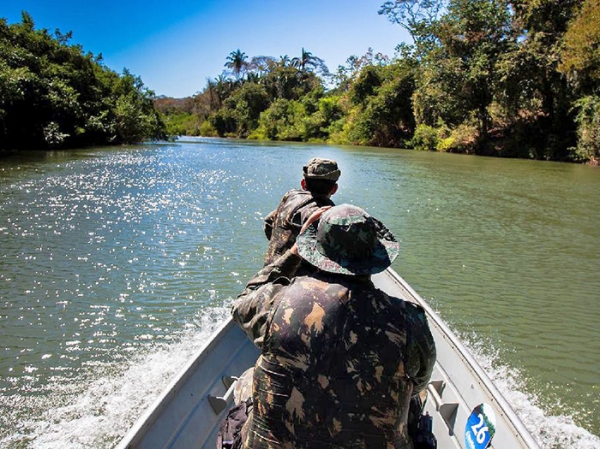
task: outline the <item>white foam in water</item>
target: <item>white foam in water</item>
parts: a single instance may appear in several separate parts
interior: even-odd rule
[[[201,323],[186,333],[175,343],[160,345],[147,354],[132,362],[128,369],[116,376],[98,379],[90,383],[88,388],[70,404],[55,407],[45,412],[42,417],[34,421],[21,423],[28,436],[14,434],[0,444],[15,444],[17,448],[25,440],[30,440],[34,448],[41,449],[68,448],[72,449],[89,448],[110,448],[115,446],[134,423],[199,349],[204,346],[212,334],[229,313],[229,308],[207,310],[200,319]]]
[[[29,447],[40,449],[69,448],[73,449],[114,447],[143,412],[156,398],[196,352],[202,347],[221,322],[229,315],[229,308],[207,309],[200,319],[200,323],[192,328],[176,342],[155,347],[152,352],[132,361],[129,367],[115,376],[98,379],[90,383],[88,388],[70,404],[54,406],[43,414],[41,418],[22,423],[23,434],[12,435],[0,442],[3,447],[23,447],[25,441],[30,441]],[[523,381],[517,370],[497,365],[494,355],[490,355],[485,345],[470,344],[474,339],[464,338],[465,343],[511,405],[543,449],[565,448],[594,449],[600,448],[600,438],[576,425],[571,416],[548,416],[537,404],[535,396],[523,393]],[[77,386],[63,385],[63,391],[72,391]]]
[[[538,401],[535,396],[524,393],[524,381],[518,370],[497,364],[495,355],[489,353],[489,347],[481,343],[477,344],[472,343],[475,339],[461,337],[461,339],[468,348],[499,390],[504,396],[540,446],[545,449],[563,449],[567,448],[590,449],[600,449],[600,438],[579,426],[575,424],[573,418],[567,415],[554,416],[548,415],[537,405]]]

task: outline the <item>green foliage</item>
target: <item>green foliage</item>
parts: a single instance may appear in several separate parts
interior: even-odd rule
[[[583,161],[589,161],[597,165],[600,164],[600,96],[586,96],[577,101],[575,105],[578,110],[576,119],[577,125],[578,142],[575,154],[577,159]]]
[[[244,84],[229,97],[225,99],[223,108],[213,114],[209,118],[209,122],[219,136],[227,136],[245,138],[258,126],[258,121],[260,114],[268,107],[269,101],[268,95],[265,87],[259,84],[249,82]]]
[[[411,147],[416,150],[462,153],[472,154],[479,138],[477,125],[465,123],[451,129],[441,121],[435,126],[423,124],[419,124],[416,128],[413,138],[409,142]]]
[[[166,131],[168,135],[175,136],[188,136],[209,135],[202,133],[202,127],[203,123],[197,115],[189,112],[180,111],[182,112],[174,112],[161,116],[166,126]]]
[[[537,1],[473,0],[447,0],[420,2],[412,0],[386,1],[379,12],[407,29],[413,38],[415,44],[399,46],[398,52],[403,59],[413,61],[416,86],[413,98],[413,110],[417,129],[412,141],[415,147],[482,154],[549,159],[568,160],[574,157],[566,150],[575,144],[575,123],[572,106],[580,96],[593,94],[599,90],[597,71],[598,23],[597,18],[600,2],[596,0],[567,0],[563,2]],[[446,124],[449,132],[440,132],[439,121]]]
[[[273,102],[269,108],[260,115],[259,126],[250,138],[288,141],[325,141],[331,132],[331,127],[343,116],[338,97],[321,97],[322,93],[318,89],[300,100],[293,100],[279,99]]]
[[[444,122],[457,126],[473,116],[478,118],[480,133],[485,137],[490,127],[490,119],[489,108],[492,103],[498,82],[496,67],[499,57],[514,45],[514,40],[510,34],[510,13],[505,2],[498,0],[454,0],[449,2],[447,13],[441,19],[441,24],[433,31],[439,42],[439,50],[429,52],[423,66],[426,77],[431,80],[418,88],[430,91],[420,97],[422,103],[416,107],[422,111],[432,111],[443,108],[425,121],[430,123],[441,118]],[[437,92],[431,90],[430,84],[436,84]]]
[[[318,108],[310,118],[309,121],[307,137],[306,140],[310,141],[319,140],[326,140],[339,127],[343,117],[343,110],[340,101],[340,97],[334,96],[324,97],[319,99],[318,104]]]
[[[600,79],[600,0],[585,0],[579,13],[570,23],[564,37],[564,43],[559,68],[561,72],[569,75],[573,84],[579,89],[587,93],[598,87],[598,79]]]
[[[437,151],[446,152],[463,153],[470,154],[474,153],[480,138],[479,132],[479,128],[477,124],[465,122],[450,130],[446,126],[441,126],[438,130],[438,135],[439,139],[436,148]]]
[[[299,105],[295,100],[279,99],[272,103],[270,107],[260,115],[259,125],[257,130],[253,133],[252,137],[257,139],[266,140],[300,140],[300,133],[294,130],[295,115],[294,111],[299,109]]]
[[[211,124],[208,120],[204,120],[200,126],[199,131],[199,135],[207,137],[216,137],[219,135],[218,134],[216,130]]]
[[[412,135],[415,126],[412,108],[412,97],[415,87],[413,73],[409,65],[401,62],[387,66],[369,66],[364,69],[352,85],[348,93],[349,102],[352,106],[348,112],[348,116],[341,131],[335,134],[334,138],[337,142],[363,145],[384,146],[404,146],[405,141]]]
[[[413,44],[399,44],[393,60],[370,49],[363,57],[352,56],[331,76],[322,61],[304,49],[297,58],[258,56],[249,59],[240,50],[230,53],[226,65],[232,71],[209,81],[203,91],[191,99],[193,106],[188,110],[206,130],[201,133],[260,139],[314,141],[377,146],[410,147],[422,150],[543,159],[597,161],[597,112],[595,102],[599,92],[600,28],[596,19],[600,11],[600,0],[530,1],[498,0],[386,0],[379,12],[406,29],[413,39]],[[57,84],[62,93],[52,98],[66,115],[75,108],[75,93]],[[21,72],[18,79],[25,83],[36,83],[35,73]],[[55,140],[61,140],[60,130],[49,127],[45,132]],[[18,87],[7,84],[5,88],[14,98],[19,96]]]
[[[238,49],[227,56],[225,66],[228,70],[214,80],[209,79],[201,93],[183,100],[155,98],[139,78],[126,71],[120,75],[103,66],[101,57],[85,54],[80,46],[68,44],[72,35],[35,29],[33,18],[25,12],[21,23],[10,25],[0,18],[0,147],[5,148],[54,148],[92,144],[131,142],[177,134],[305,141],[321,141],[379,146],[409,146],[423,150],[590,162],[598,161],[598,99],[600,72],[600,0],[530,1],[498,0],[386,0],[379,12],[409,31],[414,43],[398,45],[394,60],[370,50],[362,57],[352,56],[332,77],[322,60],[303,48],[298,57],[248,56]]]
[[[293,140],[324,139],[328,135],[322,128],[327,127],[331,108],[320,110],[319,101],[323,94],[322,82],[315,72],[326,72],[322,60],[303,49],[301,57],[292,59],[283,56],[279,60],[266,56],[253,57],[247,64],[245,54],[237,50],[228,56],[226,66],[233,70],[236,79],[227,78],[226,73],[213,81],[209,80],[205,89],[193,99],[196,106],[194,113],[206,120],[205,131],[223,137],[238,137],[243,138]],[[246,74],[243,78],[239,75],[242,71]],[[166,115],[176,113],[170,110]]]
[[[513,35],[520,37],[517,45],[507,51],[500,59],[498,70],[501,76],[500,91],[496,96],[501,111],[504,110],[504,116],[499,125],[503,127],[500,131],[500,139],[506,143],[505,150],[500,153],[512,156],[564,160],[570,159],[567,148],[575,144],[575,124],[571,113],[575,90],[567,82],[567,78],[559,70],[563,38],[571,20],[579,8],[582,0],[566,0],[559,2],[544,1],[526,2],[510,2],[514,9],[512,20]]]
[[[438,146],[438,132],[436,128],[432,126],[424,124],[419,124],[416,128],[413,136],[410,142],[410,146],[415,150],[428,151],[435,151]]]
[[[363,69],[351,87],[349,94],[351,102],[357,105],[365,101],[370,96],[374,95],[375,91],[381,84],[382,80],[378,72],[380,72],[379,67],[370,65]]]
[[[422,72],[419,77],[419,83],[413,95],[413,107],[416,123],[434,126],[439,120],[454,125],[460,124],[465,115],[466,106],[461,100],[461,81],[463,74],[458,64],[458,59],[444,61],[422,68]]]
[[[68,44],[72,33],[62,34],[57,30],[53,36],[46,30],[36,30],[32,17],[24,12],[22,22],[10,25],[4,19],[0,19],[0,132],[0,149],[58,148],[98,144],[135,142],[148,138],[165,138],[165,128],[152,104],[153,93],[145,89],[140,79],[125,71],[121,77],[102,65],[101,58],[83,52],[81,46]]]

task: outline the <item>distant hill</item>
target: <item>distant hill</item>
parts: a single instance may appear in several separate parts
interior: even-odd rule
[[[153,99],[154,105],[156,110],[164,114],[171,114],[179,112],[192,113],[194,108],[194,102],[193,97],[178,98],[174,98],[165,96],[160,96]]]

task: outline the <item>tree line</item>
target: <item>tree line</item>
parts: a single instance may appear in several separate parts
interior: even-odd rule
[[[0,18],[0,149],[55,148],[124,143],[182,134],[291,141],[307,141],[403,148],[600,164],[600,0],[388,0],[378,12],[409,32],[412,42],[399,44],[392,58],[369,51],[363,56],[352,56],[332,73],[320,58],[303,48],[297,57],[249,56],[239,49],[227,56],[223,73],[214,79],[208,79],[200,93],[186,99],[156,98],[140,79],[126,70],[120,75],[103,65],[102,56],[84,52],[81,46],[69,44],[72,35],[35,29],[32,17],[24,12],[21,23],[11,24]]]
[[[33,18],[24,11],[21,23],[10,24],[4,19],[0,19],[0,150],[45,149],[139,142],[145,139],[159,139],[167,137],[165,126],[153,104],[154,93],[145,88],[141,79],[126,70],[120,75],[103,65],[102,56],[84,52],[81,45],[70,45],[71,33],[62,34],[58,29],[53,34],[45,29],[35,29]]]
[[[298,57],[248,56],[239,49],[227,56],[224,73],[215,79],[209,79],[201,92],[185,100],[159,99],[155,102],[172,134],[182,134],[296,141],[311,141],[431,150],[486,155],[594,163],[600,161],[600,0],[426,0],[390,0],[381,5],[379,13],[408,31],[413,42],[398,45],[392,58],[369,51],[361,57],[352,56],[332,74],[322,61],[304,49]]]

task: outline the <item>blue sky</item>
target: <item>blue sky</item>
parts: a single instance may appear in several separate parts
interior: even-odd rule
[[[385,0],[306,0],[300,1],[278,0],[173,0],[169,1],[141,0],[0,0],[0,16],[12,23],[20,21],[22,9],[31,14],[38,28],[73,32],[72,43],[81,44],[85,50],[97,54],[102,53],[106,65],[119,73],[124,68],[141,77],[145,85],[160,95],[179,97],[192,95],[202,90],[208,78],[214,78],[222,72],[227,55],[238,48],[250,56],[266,55],[276,57],[287,55],[291,58],[299,55],[303,47],[314,55],[323,59],[332,72],[351,55],[363,55],[370,48],[393,57],[395,45],[408,40],[407,32],[376,12]]]

